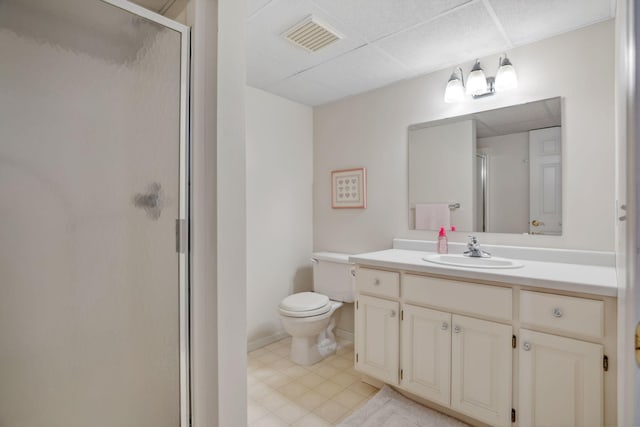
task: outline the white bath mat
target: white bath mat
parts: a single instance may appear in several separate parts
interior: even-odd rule
[[[431,409],[425,407],[406,398],[389,387],[385,385],[369,402],[338,425],[338,427],[469,427],[467,424]]]

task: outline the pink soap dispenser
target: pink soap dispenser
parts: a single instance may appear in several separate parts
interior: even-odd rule
[[[447,254],[448,252],[448,242],[446,234],[444,227],[440,227],[437,245],[437,253],[440,254]]]

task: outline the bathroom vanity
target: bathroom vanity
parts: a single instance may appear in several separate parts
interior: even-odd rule
[[[510,254],[530,258],[517,260],[523,267],[515,269],[489,269],[454,267],[429,263],[423,259],[429,252],[423,250],[392,249],[353,256],[349,259],[356,263],[355,280],[356,299],[355,334],[356,369],[366,375],[398,388],[453,416],[461,415],[465,421],[498,426],[568,425],[593,426],[616,424],[616,289],[615,270],[607,254],[557,251],[526,250]],[[554,259],[567,262],[551,262],[543,257]]]

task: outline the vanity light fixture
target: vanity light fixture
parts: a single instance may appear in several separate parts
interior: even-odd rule
[[[458,66],[452,73],[447,84],[444,97],[444,101],[447,103],[456,102],[461,102],[464,98],[464,82],[462,69]]]
[[[516,74],[512,64],[505,54],[504,58],[500,57],[499,62],[499,66],[495,80],[495,91],[502,91],[516,88],[518,83]]]
[[[465,84],[462,70],[459,66],[454,70],[449,79],[445,90],[444,101],[448,103],[463,101],[465,93],[475,99],[492,95],[496,92],[512,89],[517,87],[517,76],[512,64],[505,54],[504,57],[499,57],[499,66],[496,77],[486,77],[478,59],[477,58]]]
[[[487,92],[487,84],[488,82],[484,72],[480,65],[479,60],[477,59],[471,71],[467,80],[466,93],[468,95],[477,96]]]

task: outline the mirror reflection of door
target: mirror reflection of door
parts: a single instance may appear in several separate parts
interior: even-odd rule
[[[429,122],[410,125],[408,132],[409,154],[409,229],[419,229],[414,220],[415,207],[419,204],[460,203],[459,209],[451,209],[451,222],[460,231],[500,233],[562,235],[562,188],[561,97],[548,99]]]
[[[562,222],[562,194],[561,159],[561,132],[560,127],[553,127],[530,131],[529,135],[530,193],[530,207],[529,230],[530,234],[539,234],[560,235]]]

